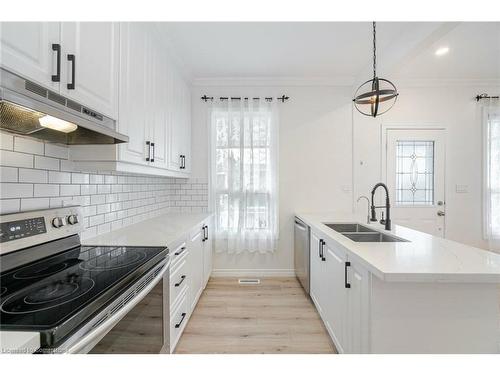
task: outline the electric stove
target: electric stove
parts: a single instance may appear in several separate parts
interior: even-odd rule
[[[55,212],[51,210],[40,212],[17,214],[26,218],[1,216],[1,251],[0,295],[0,330],[39,331],[42,348],[57,347],[76,331],[140,279],[145,274],[167,257],[168,249],[160,247],[95,246],[81,246],[78,233],[81,229],[79,223],[81,216],[80,208],[65,208]],[[28,240],[36,245],[15,250],[11,248],[4,255],[4,245],[17,241]],[[55,218],[68,217],[75,214],[73,227],[68,231],[56,231],[66,225],[70,225],[68,220],[58,228],[59,221],[50,216],[56,214]],[[48,233],[57,239],[40,243],[38,237],[46,238]],[[32,219],[37,218],[38,228]],[[15,238],[14,232],[21,234]]]

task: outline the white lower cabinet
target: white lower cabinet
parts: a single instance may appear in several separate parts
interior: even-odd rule
[[[170,270],[170,352],[173,353],[180,337],[207,283],[211,273],[212,267],[212,250],[211,239],[208,239],[211,218],[193,228],[185,237],[181,238],[173,245],[170,246],[170,257],[171,261]]]
[[[368,351],[368,330],[369,276],[368,272],[356,263],[349,259],[345,250],[335,242],[327,239],[319,233],[311,231],[310,270],[310,295],[339,353],[364,353]]]

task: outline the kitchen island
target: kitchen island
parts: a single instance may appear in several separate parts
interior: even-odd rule
[[[388,232],[379,224],[364,224],[363,220],[348,214],[331,213],[327,214],[296,214],[299,218],[311,227],[311,249],[310,254],[311,296],[339,352],[350,353],[498,353],[500,340],[499,319],[500,255],[396,225]],[[358,223],[377,231],[407,241],[401,242],[356,242],[326,225],[332,223]]]

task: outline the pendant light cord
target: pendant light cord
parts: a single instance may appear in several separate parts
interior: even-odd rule
[[[373,22],[373,76],[375,79],[376,75],[376,22]]]

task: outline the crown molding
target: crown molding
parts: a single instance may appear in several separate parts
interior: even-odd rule
[[[393,77],[393,83],[395,83],[397,87],[434,87],[438,88],[449,87],[500,87],[500,79],[495,78],[491,79],[449,79],[445,78],[427,79],[409,79]]]
[[[193,86],[198,87],[235,87],[239,86],[250,87],[284,87],[288,86],[301,87],[313,87],[317,86],[332,87],[353,87],[353,77],[244,77],[246,78],[230,77],[210,78],[206,78],[194,78],[192,82]]]

